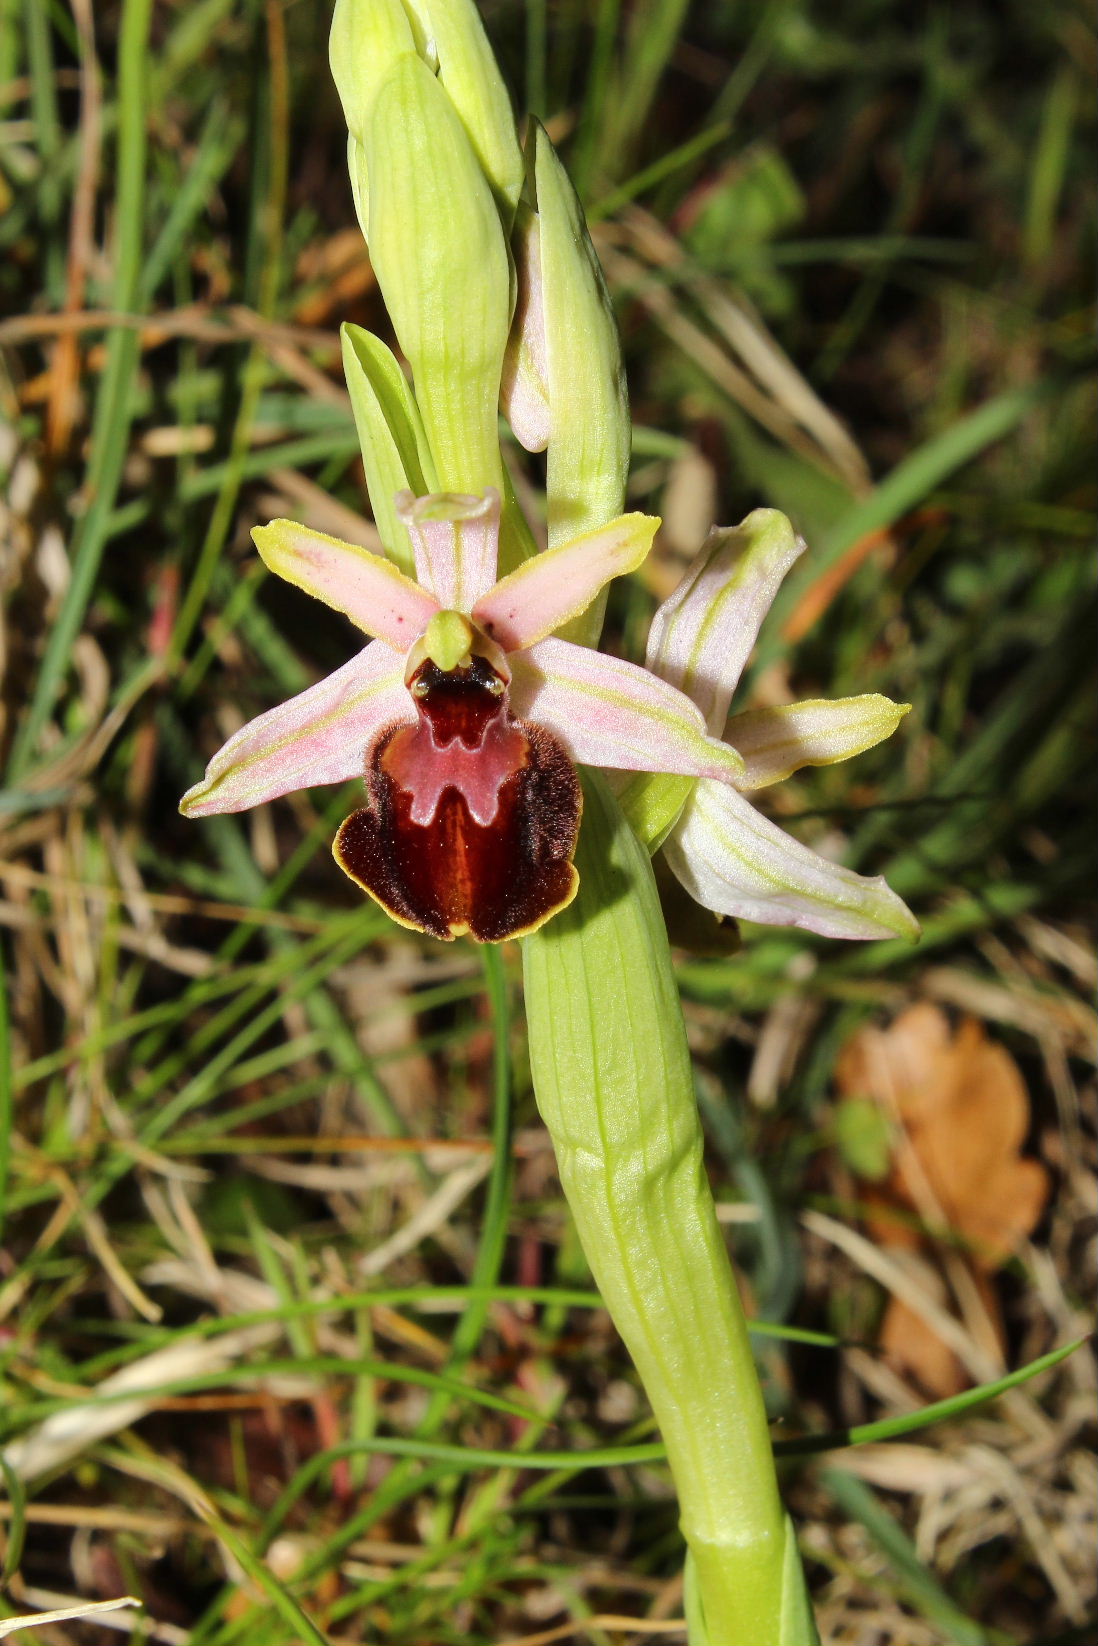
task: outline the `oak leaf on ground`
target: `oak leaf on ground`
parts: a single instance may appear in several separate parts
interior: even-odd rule
[[[988,1320],[1001,1337],[998,1300],[990,1278],[1035,1226],[1045,1206],[1050,1182],[1044,1166],[1020,1154],[1030,1123],[1029,1097],[1021,1072],[1005,1047],[990,1039],[981,1023],[968,1017],[955,1030],[939,1007],[923,1001],[904,1011],[888,1028],[866,1027],[849,1041],[837,1061],[836,1080],[841,1102],[873,1100],[888,1120],[892,1134],[890,1171],[867,1195],[869,1230],[876,1241],[922,1260],[935,1258],[943,1281],[959,1261],[965,1267],[968,1293],[978,1297]],[[930,1394],[947,1395],[966,1385],[966,1374],[917,1313],[893,1298],[882,1326],[881,1344],[894,1366],[914,1376]]]

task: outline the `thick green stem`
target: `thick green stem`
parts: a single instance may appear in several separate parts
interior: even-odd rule
[[[798,1586],[799,1568],[779,1498],[766,1418],[743,1316],[706,1176],[688,1051],[661,913],[648,859],[601,780],[585,778],[585,813],[577,862],[582,884],[576,902],[524,944],[526,1004],[536,1099],[555,1146],[561,1180],[592,1272],[647,1390],[675,1479],[692,1567],[691,1583],[704,1620],[691,1629],[698,1646],[776,1646],[813,1638],[801,1629],[789,1634],[789,1560]]]

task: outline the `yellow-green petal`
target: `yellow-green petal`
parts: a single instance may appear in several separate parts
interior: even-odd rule
[[[803,766],[825,766],[854,757],[892,735],[911,705],[897,704],[877,693],[834,700],[806,700],[789,705],[756,709],[731,717],[724,736],[745,759],[746,775],[739,787],[749,791],[778,783]]]
[[[422,635],[440,604],[434,596],[404,575],[390,561],[363,548],[287,520],[278,520],[252,530],[253,540],[268,569],[306,593],[343,613],[364,632],[385,641],[403,654]]]

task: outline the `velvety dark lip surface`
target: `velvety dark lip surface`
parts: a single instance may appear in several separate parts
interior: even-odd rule
[[[573,898],[579,880],[572,865],[580,817],[581,793],[572,763],[558,739],[544,729],[511,716],[504,682],[486,659],[474,655],[467,666],[444,672],[428,660],[410,682],[418,724],[392,727],[374,745],[365,776],[368,803],[345,820],[332,849],[343,870],[402,924],[445,940],[467,933],[480,941],[497,941],[534,930]]]

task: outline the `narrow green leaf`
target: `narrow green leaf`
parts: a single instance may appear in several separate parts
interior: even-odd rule
[[[4,1559],[0,1569],[0,1590],[5,1588],[20,1566],[26,1535],[26,1496],[23,1483],[0,1452],[0,1473],[3,1477],[10,1508],[10,1516],[7,1527]]]
[[[651,118],[658,83],[667,66],[680,34],[688,0],[649,0],[648,4],[633,14],[623,63],[616,79],[615,94],[604,102],[604,127],[598,158],[601,170],[608,175],[619,175],[622,158],[629,155],[646,121]]]
[[[142,264],[138,289],[138,304],[141,309],[151,302],[161,281],[169,273],[197,218],[206,207],[217,185],[238,152],[241,134],[241,122],[233,117],[224,102],[218,100],[208,111],[197,141],[194,156],[174,196],[169,214]]]
[[[3,1239],[9,1189],[11,1135],[14,1124],[14,1091],[12,1049],[10,1031],[6,964],[0,949],[0,1243]]]
[[[219,1540],[234,1557],[252,1580],[264,1593],[281,1616],[294,1629],[299,1632],[306,1646],[331,1646],[328,1637],[319,1630],[290,1593],[277,1578],[267,1563],[256,1557],[246,1541],[217,1516],[208,1514],[204,1517],[215,1532]]]
[[[29,708],[13,740],[8,770],[11,779],[21,777],[32,761],[39,738],[60,692],[97,576],[107,538],[108,525],[127,450],[132,412],[132,389],[139,353],[139,334],[135,329],[121,328],[110,332],[95,408],[86,489],[90,502],[76,529],[71,549],[72,574],[48,639]],[[114,221],[117,227],[112,306],[123,313],[134,309],[141,275],[146,144],[147,51],[152,0],[126,0],[121,13],[118,53],[118,136]],[[34,5],[31,13],[45,14]]]
[[[216,1370],[117,1390],[91,1386],[77,1395],[30,1401],[21,1399],[17,1411],[10,1412],[10,1426],[4,1434],[7,1439],[57,1412],[71,1411],[94,1399],[97,1407],[199,1392],[232,1384],[285,1376],[327,1378],[365,1377],[422,1388],[444,1397],[447,1408],[463,1401],[525,1422],[538,1421],[539,1414],[524,1404],[479,1388],[460,1379],[385,1360],[314,1354],[306,1344],[302,1353],[289,1357],[250,1360],[244,1364],[220,1367]],[[284,1324],[289,1332],[304,1319],[290,1307],[279,1312],[279,1324]]]
[[[787,579],[772,608],[771,615],[756,652],[756,670],[784,650],[781,618],[795,606],[802,592],[840,559],[846,550],[872,532],[888,527],[926,499],[945,479],[1014,430],[1029,413],[1061,387],[1046,379],[1022,388],[1009,390],[984,403],[905,458],[863,499],[853,505],[818,542],[811,544],[799,567]]]
[[[452,101],[494,193],[505,228],[509,227],[522,186],[524,169],[522,153],[518,143],[510,99],[474,0],[427,0],[430,28],[439,64],[439,79]]]
[[[964,1411],[993,1399],[1059,1363],[1081,1346],[1085,1339],[1080,1338],[1045,1355],[1001,1378],[924,1407],[918,1411],[843,1430],[777,1441],[773,1448],[777,1456],[799,1456],[898,1437],[955,1417]]]
[[[250,349],[241,376],[240,396],[232,429],[229,456],[213,510],[175,622],[167,649],[171,664],[181,659],[199,622],[224,548],[229,538],[247,463],[256,408],[269,371],[265,348],[257,344]],[[270,79],[270,102],[260,127],[261,148],[254,174],[251,204],[253,223],[244,291],[261,315],[273,315],[281,276],[281,254],[287,185],[289,112],[285,104],[286,88],[281,76],[275,73]],[[190,668],[185,683],[188,694],[199,682],[195,667]],[[273,23],[268,30],[273,42]]]
[[[556,1287],[495,1286],[479,1288],[464,1286],[417,1286],[380,1288],[326,1299],[297,1300],[272,1309],[220,1316],[173,1328],[145,1328],[136,1341],[83,1362],[73,1373],[75,1380],[86,1382],[161,1346],[194,1337],[212,1338],[243,1327],[315,1316],[331,1316],[354,1310],[367,1310],[372,1306],[436,1308],[447,1301],[463,1307],[471,1303],[499,1301],[536,1305],[560,1312],[570,1309],[605,1309],[605,1301],[597,1292]],[[833,1335],[764,1321],[750,1321],[747,1328],[753,1335],[827,1348],[841,1348],[841,1341]]]
[[[481,951],[493,1024],[493,1080],[492,1129],[493,1159],[468,1304],[459,1317],[446,1370],[448,1379],[455,1379],[477,1348],[488,1316],[493,1289],[497,1286],[505,1249],[513,1188],[511,1069],[509,1041],[509,1014],[506,979],[499,948],[493,945],[484,945]],[[423,1437],[437,1432],[449,1403],[437,1402],[435,1412],[429,1412],[418,1430]]]
[[[1069,171],[1072,139],[1080,77],[1078,65],[1073,61],[1065,61],[1059,73],[1051,82],[1047,93],[1031,167],[1023,239],[1025,260],[1032,266],[1040,266],[1054,252],[1057,209]]]

